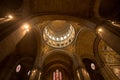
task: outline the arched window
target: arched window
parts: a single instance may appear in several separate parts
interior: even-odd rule
[[[53,72],[53,80],[62,80],[62,72],[57,69],[55,69],[57,70]]]

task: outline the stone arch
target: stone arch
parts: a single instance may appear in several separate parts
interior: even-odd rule
[[[91,79],[94,80],[105,80],[102,74],[101,73],[100,69],[98,68],[100,68],[98,64],[97,65],[96,61],[88,58],[84,58],[83,61],[84,64],[88,73],[89,73]]]
[[[47,73],[52,73],[52,72],[56,70],[54,69],[58,69],[62,71],[65,76],[67,73],[67,76],[71,76],[72,79],[74,77],[73,72],[75,72],[74,65],[73,67],[74,63],[73,60],[73,56],[67,52],[62,50],[55,50],[51,51],[45,54],[47,55],[43,56],[42,69],[42,73],[45,75],[42,75],[43,79],[46,74],[47,77]]]
[[[72,61],[73,64],[75,64],[74,57],[73,53],[67,52],[69,51],[58,49],[53,50],[49,51],[46,53],[45,54],[42,58],[43,60],[42,61],[42,65],[44,63],[45,59],[47,59],[49,56],[54,55],[60,55],[68,57],[69,60]],[[58,52],[60,53],[57,53]]]
[[[33,67],[33,64],[34,64],[34,59],[32,57],[22,57],[22,58],[18,58],[16,61],[12,62],[12,64],[9,66],[10,68],[6,71],[6,75],[4,75],[4,77],[2,77],[3,80],[5,78],[6,80],[12,80],[15,79],[15,80],[18,80],[20,77],[21,79],[28,79],[29,78],[29,75],[27,75],[28,71],[31,71]],[[19,69],[20,68],[18,72],[16,72],[16,69],[17,69],[18,65],[20,65]],[[23,73],[24,73],[24,74]],[[7,76],[6,76],[7,75]]]

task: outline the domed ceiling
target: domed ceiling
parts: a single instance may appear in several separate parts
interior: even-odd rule
[[[73,41],[75,36],[75,32],[74,28],[69,22],[62,20],[56,20],[48,22],[44,29],[43,33],[43,37],[45,41],[46,43],[47,41],[47,44],[51,46],[56,48],[60,48],[64,47],[68,45]]]

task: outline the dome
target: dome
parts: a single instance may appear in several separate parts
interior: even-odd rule
[[[64,47],[70,44],[73,40],[75,35],[75,31],[73,26],[68,22],[64,20],[53,20],[55,21],[48,22],[48,23],[45,27],[43,31],[43,37],[45,41],[46,43],[47,41],[47,44],[53,47],[59,48]]]
[[[54,34],[54,35],[58,35],[59,36],[65,34],[67,31],[68,33],[69,28],[70,30],[70,25],[67,21],[61,20],[53,20],[55,21],[50,21],[52,22],[48,23],[48,27],[47,28],[49,31],[50,32]]]

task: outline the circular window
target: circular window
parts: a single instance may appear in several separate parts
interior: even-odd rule
[[[95,64],[93,63],[91,63],[91,69],[94,70],[95,70]]]
[[[62,20],[57,20],[49,22],[45,28],[44,27],[43,33],[43,37],[46,43],[51,46],[57,48],[61,48],[67,46],[73,41],[75,36],[75,32],[74,28],[69,22]]]
[[[21,65],[17,65],[16,70],[16,72],[20,72],[21,68]]]

